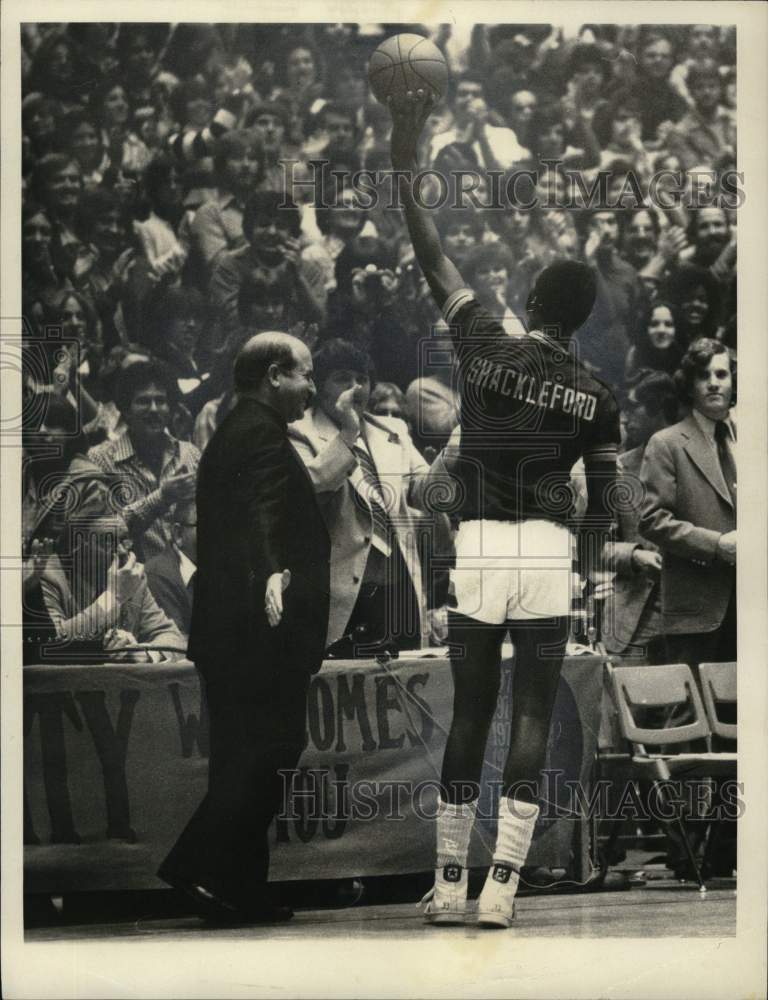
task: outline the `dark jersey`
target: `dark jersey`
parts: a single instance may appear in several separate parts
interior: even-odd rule
[[[463,519],[518,520],[541,518],[567,524],[572,516],[571,469],[579,458],[612,461],[619,442],[619,409],[609,388],[589,372],[567,348],[544,333],[532,332],[520,337],[509,337],[499,322],[478,303],[470,289],[459,289],[445,301],[444,316],[449,325],[459,365],[461,443],[455,471],[462,485],[458,515]]]

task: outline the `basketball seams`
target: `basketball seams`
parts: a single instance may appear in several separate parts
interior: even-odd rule
[[[388,48],[377,48],[370,57],[368,75],[373,94],[383,103],[402,89],[403,93],[423,87],[439,99],[444,95],[448,72],[445,59],[430,39],[412,34],[400,34],[386,40],[382,45]],[[425,52],[424,56],[418,55],[422,48]]]

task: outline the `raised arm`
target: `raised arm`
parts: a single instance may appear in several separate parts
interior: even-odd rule
[[[406,99],[394,101],[390,98],[389,107],[393,122],[391,141],[391,157],[394,170],[400,172],[398,180],[406,221],[418,263],[428,283],[436,303],[440,310],[451,293],[466,286],[460,273],[443,251],[435,224],[429,211],[419,206],[413,195],[413,179],[418,172],[417,144],[424,125],[431,111],[433,103],[431,96],[420,89],[416,92],[408,91]]]

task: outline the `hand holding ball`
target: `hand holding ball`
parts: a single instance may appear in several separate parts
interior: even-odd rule
[[[369,61],[368,74],[371,90],[378,101],[387,106],[390,99],[395,103],[404,100],[408,91],[415,92],[420,89],[432,95],[433,103],[437,103],[445,95],[448,79],[448,68],[443,54],[430,40],[420,35],[405,33],[389,37],[374,51]]]

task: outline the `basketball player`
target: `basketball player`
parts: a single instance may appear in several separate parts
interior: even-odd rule
[[[468,845],[475,816],[485,744],[498,696],[502,642],[508,630],[515,647],[511,740],[503,775],[493,862],[478,903],[478,922],[485,927],[510,927],[514,913],[514,898],[539,812],[537,790],[569,627],[574,539],[567,525],[570,513],[569,470],[583,456],[590,501],[579,543],[583,571],[596,580],[612,518],[607,504],[614,480],[620,416],[611,392],[579,363],[569,345],[572,334],[590,316],[596,289],[594,271],[578,261],[557,261],[541,272],[527,301],[527,333],[509,338],[498,319],[482,308],[442,249],[432,217],[415,202],[411,176],[417,173],[416,144],[432,100],[420,90],[389,101],[394,125],[391,141],[392,167],[401,171],[400,192],[415,253],[435,300],[451,330],[459,366],[461,439],[455,469],[461,494],[453,585],[457,604],[448,619],[454,689],[454,713],[443,762],[437,833],[436,879],[426,911],[427,923],[463,923],[466,911]]]

